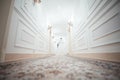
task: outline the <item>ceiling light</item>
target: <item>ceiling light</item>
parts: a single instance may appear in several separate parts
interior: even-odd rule
[[[34,3],[41,3],[41,0],[34,0]]]

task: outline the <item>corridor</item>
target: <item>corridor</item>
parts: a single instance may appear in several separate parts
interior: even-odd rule
[[[120,0],[0,0],[0,80],[120,80]]]
[[[0,80],[120,80],[120,64],[118,63],[114,63],[102,61],[89,60],[83,59],[72,58],[68,56],[54,56],[52,57],[40,59],[34,59],[22,61],[8,63],[0,65]]]

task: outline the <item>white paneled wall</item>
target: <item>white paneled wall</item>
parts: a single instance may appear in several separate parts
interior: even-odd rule
[[[74,31],[72,42],[72,51],[75,53],[113,53],[120,52],[120,1],[118,0],[84,0],[84,6],[83,5],[79,5],[79,7],[81,7],[85,10],[80,12],[82,13],[80,14],[85,14],[84,16],[79,14],[78,13],[75,13],[75,16],[79,18],[75,18],[76,21],[80,20],[77,26],[72,27],[77,29],[72,30]],[[77,12],[78,12],[79,9],[76,9]],[[80,21],[83,20],[85,21]],[[86,8],[85,6],[86,4]]]
[[[6,53],[8,54],[13,53],[24,53],[22,54],[27,53],[48,53],[48,38],[46,33],[45,35],[45,28],[43,28],[47,26],[43,26],[43,22],[37,22],[39,21],[37,20],[42,19],[41,21],[44,19],[42,15],[42,14],[42,10],[37,8],[40,8],[40,4],[39,6],[34,3],[34,0],[15,0],[13,12],[11,21],[9,33],[7,43]],[[37,12],[41,12],[41,13],[39,13]]]

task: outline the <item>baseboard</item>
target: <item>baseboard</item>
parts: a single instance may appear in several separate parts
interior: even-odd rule
[[[70,56],[75,57],[82,58],[95,59],[103,60],[115,62],[120,62],[120,53],[81,53],[77,54],[73,53],[75,54],[70,54]]]
[[[53,56],[53,54],[14,54],[16,53],[13,54],[9,53],[11,54],[6,54],[5,57],[5,62],[14,61],[22,60],[26,59],[39,58],[43,58]]]

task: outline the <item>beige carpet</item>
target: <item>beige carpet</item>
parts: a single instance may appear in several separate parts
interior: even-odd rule
[[[51,57],[42,59],[37,59],[21,61],[15,62],[5,63],[1,63],[0,66],[0,80],[120,80],[120,63],[114,63],[102,61],[88,60],[82,59],[78,59],[65,56],[55,56]]]

